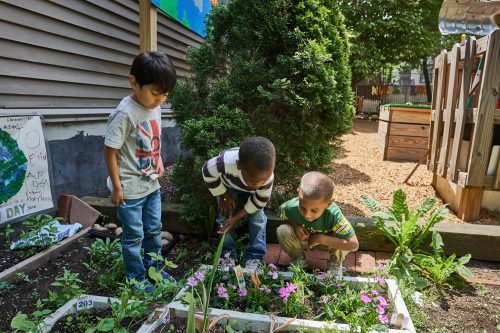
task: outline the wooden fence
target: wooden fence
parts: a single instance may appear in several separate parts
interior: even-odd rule
[[[500,191],[500,160],[498,150],[495,146],[500,145],[500,112],[499,107],[500,85],[500,30],[496,29],[489,35],[477,40],[473,37],[469,38],[465,45],[461,46],[457,44],[448,52],[444,51],[435,58],[434,85],[429,143],[429,152],[428,169],[434,173],[434,187],[438,178],[444,179],[460,188],[460,196],[456,209],[460,218],[467,220],[475,219],[479,214],[483,190]],[[500,210],[500,199],[498,205]]]

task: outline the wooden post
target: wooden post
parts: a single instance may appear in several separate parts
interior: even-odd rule
[[[444,110],[444,126],[440,152],[439,153],[439,160],[437,168],[437,174],[444,177],[446,176],[448,160],[447,161],[448,153],[448,145],[451,135],[451,129],[455,116],[456,102],[458,98],[457,93],[459,90],[459,86],[460,82],[458,74],[458,68],[460,57],[460,44],[455,44],[451,52],[447,54],[447,61],[450,62],[449,71],[445,74],[447,74],[446,97],[446,107]]]
[[[484,177],[486,172],[492,145],[493,131],[493,115],[498,102],[498,95],[500,91],[500,30],[496,29],[489,36],[488,48],[485,55],[480,96],[479,101],[477,118],[475,122],[474,133],[472,138],[471,155],[468,166],[469,174],[467,181],[467,185],[474,186],[484,186]]]
[[[462,141],[466,120],[467,107],[469,92],[472,60],[476,53],[476,41],[475,37],[470,37],[468,43],[466,44],[464,58],[464,68],[462,74],[462,79],[460,96],[455,125],[455,131],[453,136],[454,138],[450,158],[450,166],[447,174],[447,178],[453,181],[457,181],[458,174],[457,165],[462,145]]]
[[[481,203],[484,191],[482,188],[474,187],[470,188],[466,187],[462,189],[458,210],[457,213],[458,218],[464,221],[473,221],[478,218],[480,213]]]
[[[157,51],[157,9],[151,4],[151,0],[139,0],[139,18],[140,40],[140,52],[153,51]]]
[[[435,85],[432,106],[431,128],[429,144],[430,151],[428,167],[434,173],[436,172],[438,153],[443,125],[442,122],[442,115],[444,107],[444,103],[443,102],[445,94],[446,82],[447,56],[446,50],[443,50],[440,55],[436,58],[435,69]]]

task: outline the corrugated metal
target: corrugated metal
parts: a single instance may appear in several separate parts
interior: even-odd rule
[[[53,0],[49,1],[35,0],[0,0],[0,108],[66,108],[60,112],[68,113],[68,108],[76,107],[115,107],[121,98],[129,93],[128,76],[130,65],[134,57],[139,51],[139,5],[137,0]],[[161,13],[158,13],[158,49],[169,55],[177,69],[178,76],[182,77],[190,75],[190,68],[185,59],[186,47],[200,45],[202,38]]]

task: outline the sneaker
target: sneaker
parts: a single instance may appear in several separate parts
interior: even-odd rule
[[[262,275],[263,273],[262,262],[260,259],[249,259],[251,260],[247,260],[245,264],[245,268],[250,272],[254,272],[259,275]]]
[[[336,277],[340,278],[343,276],[343,272],[344,268],[343,268],[342,264],[332,263],[334,262],[328,262],[326,271],[327,273]]]
[[[131,288],[133,290],[140,292],[142,291],[148,294],[154,293],[153,292],[155,288],[148,280],[145,280],[141,282],[133,282]]]
[[[165,281],[171,283],[176,283],[176,280],[170,275],[166,272],[162,270],[160,272],[164,280]]]
[[[303,269],[307,268],[307,261],[303,254],[300,255],[300,256],[293,260],[290,264],[291,265],[297,266]]]

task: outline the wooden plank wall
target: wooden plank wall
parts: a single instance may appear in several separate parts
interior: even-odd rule
[[[472,36],[464,46],[455,45],[450,52],[443,51],[436,59],[435,72],[436,79],[433,96],[430,141],[430,154],[428,169],[434,172],[436,176],[443,177],[463,187],[479,187],[500,190],[500,161],[496,161],[496,176],[486,176],[486,171],[491,158],[492,146],[500,144],[494,140],[495,132],[500,131],[500,113],[498,109],[500,86],[500,30],[495,30],[489,35],[477,40]],[[465,166],[458,167],[459,161],[466,156]],[[479,78],[477,88],[473,91],[475,75]],[[482,61],[482,67],[478,66]]]
[[[53,0],[49,1],[29,0],[0,0],[0,108],[65,108],[90,107],[96,108],[115,107],[121,98],[129,93],[128,77],[130,65],[135,55],[139,53],[139,4],[137,0]],[[199,46],[204,39],[193,32],[159,12],[158,17],[158,50],[168,54],[176,67],[179,78],[189,76],[192,72],[185,60],[186,48]]]

